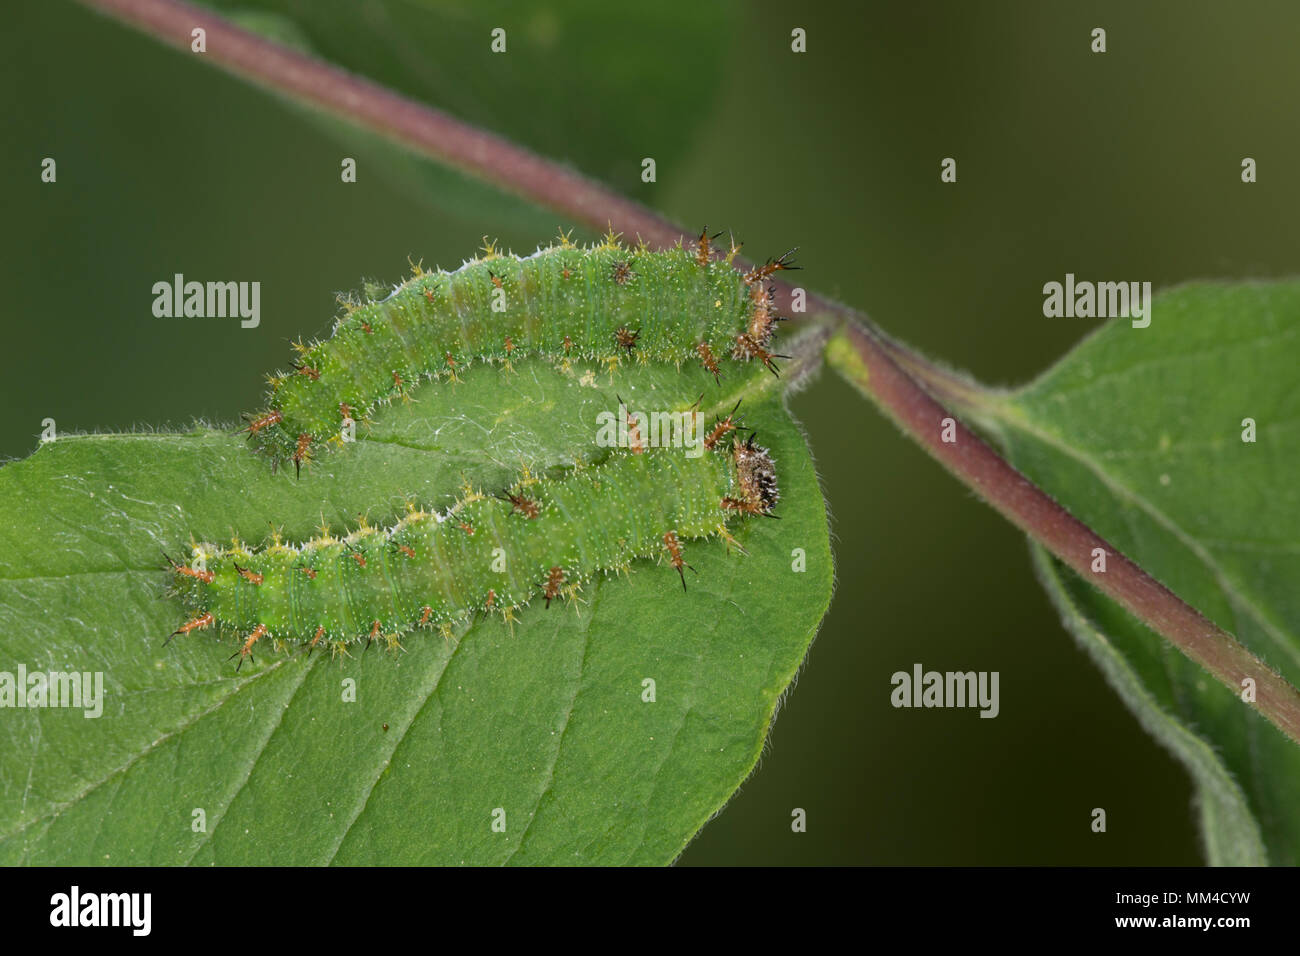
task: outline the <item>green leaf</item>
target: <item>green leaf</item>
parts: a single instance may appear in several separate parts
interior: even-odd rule
[[[790,683],[830,599],[832,568],[824,506],[804,440],[782,405],[779,382],[760,369],[717,386],[704,370],[655,367],[560,370],[534,359],[510,374],[486,365],[467,369],[462,383],[427,385],[344,451],[324,456],[297,480],[250,454],[239,436],[202,427],[187,434],[64,436],[0,473],[0,669],[102,671],[105,683],[103,715],[96,720],[70,709],[10,710],[0,724],[0,861],[7,864],[668,863],[739,785],[755,764],[778,700]],[[634,407],[686,408],[703,393],[705,415],[724,414],[743,396],[743,418],[773,451],[782,487],[781,521],[750,520],[735,531],[745,556],[717,541],[691,543],[689,560],[699,573],[686,595],[670,566],[638,561],[628,578],[600,580],[569,605],[524,607],[513,627],[489,617],[447,640],[430,631],[408,636],[403,652],[371,651],[335,658],[294,646],[233,669],[234,636],[200,632],[162,645],[183,612],[165,593],[162,551],[185,554],[191,538],[263,540],[274,523],[288,538],[305,538],[323,522],[335,530],[399,516],[407,499],[443,509],[465,483],[492,489],[526,465],[536,471],[569,464],[593,448],[596,412],[617,407],[616,392]],[[805,549],[807,572],[792,572],[791,550]],[[656,681],[656,702],[642,702],[644,678]],[[345,678],[356,681],[356,703],[342,702]],[[506,833],[491,828],[495,808],[505,809]],[[206,815],[205,833],[193,829],[196,808]]]
[[[1300,392],[1300,282],[1193,284],[1157,296],[1148,329],[1118,319],[1102,327],[1038,380],[1012,394],[978,400],[967,410],[1000,438],[1014,463],[1074,513],[1192,605],[1230,632],[1295,685],[1300,680]],[[1060,563],[1036,549],[1036,566],[1066,623],[1147,729],[1185,762],[1198,784],[1207,855],[1214,864],[1300,864],[1300,749],[1240,698]],[[1255,421],[1256,441],[1242,441],[1247,419]]]

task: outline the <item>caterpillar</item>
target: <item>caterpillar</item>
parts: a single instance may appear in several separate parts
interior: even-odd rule
[[[502,253],[487,243],[483,255],[452,272],[414,269],[414,276],[381,299],[346,307],[329,338],[295,345],[298,356],[290,369],[271,376],[267,409],[249,418],[244,431],[274,465],[291,460],[298,473],[324,442],[343,443],[347,428],[368,419],[378,406],[409,397],[411,388],[425,380],[458,380],[458,371],[475,361],[494,362],[511,369],[513,361],[529,354],[616,364],[629,360],[681,363],[696,360],[719,380],[726,361],[760,361],[776,374],[778,356],[769,349],[778,317],[769,277],[778,270],[794,269],[789,253],[742,273],[732,266],[738,247],[718,259],[706,228],[691,250],[681,245],[663,252],[625,246],[612,234],[599,244],[581,248],[565,237],[525,258]]]
[[[415,508],[387,530],[363,525],[342,538],[325,534],[301,544],[274,543],[255,551],[238,544],[227,550],[199,544],[193,566],[168,561],[190,616],[168,639],[215,627],[239,633],[238,668],[260,642],[298,641],[314,647],[323,642],[344,653],[348,644],[381,639],[391,647],[416,628],[440,627],[447,636],[454,624],[491,611],[514,621],[514,611],[540,598],[548,609],[554,601],[573,598],[595,575],[625,570],[637,559],[661,556],[685,580],[684,542],[719,535],[734,543],[727,523],[748,516],[770,516],[779,496],[774,462],[753,436],[716,442],[695,458],[668,447],[614,452],[602,463],[547,478],[524,478],[498,495],[467,493],[442,515]]]

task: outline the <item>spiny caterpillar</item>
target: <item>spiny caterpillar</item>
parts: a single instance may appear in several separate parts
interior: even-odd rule
[[[457,372],[476,360],[499,363],[509,369],[513,360],[530,355],[603,362],[611,366],[629,360],[681,363],[695,360],[719,379],[726,361],[760,361],[775,373],[777,355],[769,350],[776,322],[770,276],[778,270],[793,269],[789,253],[742,273],[732,266],[738,247],[718,259],[706,228],[691,249],[681,246],[661,252],[623,246],[612,233],[600,244],[582,249],[562,234],[558,242],[525,258],[500,253],[489,243],[483,256],[453,272],[414,270],[416,275],[381,300],[346,306],[329,339],[294,345],[299,355],[291,370],[272,376],[268,410],[250,418],[245,431],[274,464],[291,459],[298,471],[323,441],[342,442],[344,430],[368,419],[377,406],[408,397],[411,389],[424,380],[458,379]]]
[[[715,438],[704,455],[693,459],[672,448],[614,452],[605,462],[551,478],[523,480],[497,496],[469,493],[442,515],[414,509],[388,530],[364,526],[340,539],[326,534],[297,546],[277,541],[261,550],[196,546],[203,560],[190,567],[169,561],[190,616],[170,637],[216,626],[238,633],[243,641],[232,657],[250,657],[257,642],[295,640],[313,647],[323,642],[342,652],[350,642],[380,640],[396,648],[402,635],[417,628],[437,626],[448,636],[453,625],[481,613],[496,612],[513,622],[515,610],[539,597],[548,608],[556,599],[572,599],[596,574],[626,570],[635,559],[661,556],[683,577],[685,541],[720,535],[732,543],[727,520],[752,515],[769,516],[779,497],[773,460],[751,435],[748,440]]]

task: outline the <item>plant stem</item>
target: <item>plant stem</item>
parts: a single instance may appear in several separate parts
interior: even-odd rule
[[[980,394],[978,387],[938,368],[873,328],[860,312],[811,293],[806,298],[810,315],[837,317],[840,328],[827,347],[829,362],[946,468],[1020,528],[1238,694],[1246,677],[1256,681],[1257,709],[1292,739],[1300,743],[1300,693],[1235,640],[1129,560],[1025,477],[956,418],[934,395],[959,402]],[[504,139],[369,81],[238,28],[213,12],[176,0],[81,0],[173,46],[188,50],[195,26],[207,30],[207,59],[235,74],[383,134],[433,160],[458,169],[595,229],[613,228],[661,249],[675,244],[688,234],[656,213],[571,170],[536,155]],[[1092,549],[1103,548],[1108,556],[1106,574],[1091,574]],[[777,307],[788,314],[791,289],[788,283],[777,282]],[[950,419],[954,442],[940,440],[943,420]]]
[[[492,133],[468,125],[445,112],[407,98],[379,84],[293,50],[238,27],[214,12],[179,0],[81,0],[87,6],[109,15],[188,53],[194,27],[206,30],[206,51],[201,58],[243,78],[312,105],[393,139],[418,153],[604,231],[609,225],[637,234],[652,246],[663,247],[676,243],[682,231],[636,203],[583,177],[580,173],[548,161]]]
[[[827,345],[827,360],[944,466],[1032,538],[1239,695],[1247,678],[1255,681],[1257,709],[1289,737],[1300,744],[1300,695],[1290,683],[1252,654],[1244,645],[1166,588],[1026,478],[917,383],[890,354],[900,348],[895,342],[887,347],[873,330],[849,320]],[[1094,549],[1102,549],[1107,557],[1105,573],[1093,573]],[[954,387],[966,387],[955,378],[941,376]],[[921,361],[926,369],[941,375],[935,367]],[[944,425],[952,441],[944,441]]]

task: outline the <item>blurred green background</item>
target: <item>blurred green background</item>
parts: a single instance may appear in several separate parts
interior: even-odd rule
[[[758,259],[799,246],[799,282],[867,310],[888,332],[991,383],[1020,383],[1045,368],[1091,328],[1088,320],[1043,318],[1041,284],[1064,276],[1150,280],[1160,287],[1195,278],[1293,275],[1300,127],[1294,122],[1296,3],[817,3],[486,3],[270,0],[212,5],[597,176],[687,226],[732,229]],[[287,362],[289,340],[328,328],[335,292],[402,278],[408,258],[455,267],[489,235],[524,253],[553,235],[561,221],[267,94],[66,1],[9,3],[0,40],[5,287],[0,456],[28,455],[47,416],[62,430],[118,430],[206,420],[228,422],[260,405],[263,373]],[[1191,864],[1201,861],[1186,774],[1143,733],[1064,631],[1032,577],[1024,540],[835,378],[825,375],[794,400],[822,474],[838,549],[838,594],[755,774],[683,855],[683,864]],[[151,286],[178,271],[190,278],[262,282],[262,327],[243,331],[236,321],[154,319]],[[919,662],[935,670],[999,670],[1002,714],[892,709],[889,674]],[[488,30],[507,28],[508,53],[490,54]],[[358,158],[358,183],[340,183],[341,157]],[[940,159],[957,158],[958,183],[939,183]],[[1259,161],[1259,183],[1240,183],[1243,156]],[[1091,808],[1107,808],[1108,833],[1090,832]],[[1090,53],[1090,30],[1105,27],[1109,52]],[[58,183],[40,183],[40,161],[56,158]],[[806,28],[808,53],[791,53],[790,30]],[[640,182],[642,157],[657,159],[657,183]],[[790,832],[793,807],[807,810],[807,833]]]

